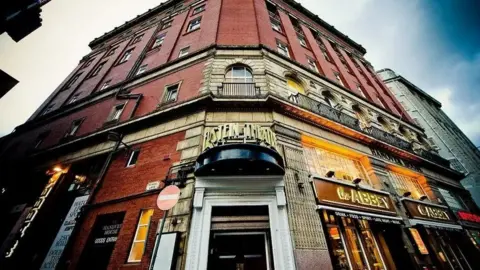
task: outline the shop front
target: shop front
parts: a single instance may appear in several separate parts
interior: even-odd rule
[[[334,269],[412,269],[408,253],[404,249],[402,234],[402,218],[398,216],[389,193],[357,184],[362,180],[357,178],[350,183],[333,178],[321,177],[313,177],[313,183],[316,193],[319,212],[324,228]]]
[[[455,213],[459,224],[464,228],[464,237],[460,238],[461,243],[461,247],[468,261],[473,265],[480,265],[480,215],[465,211],[458,211]]]
[[[416,258],[419,265],[428,269],[436,268],[437,269],[459,269],[466,270],[475,269],[470,260],[468,260],[461,240],[465,238],[465,232],[449,212],[448,207],[427,202],[406,198],[402,198],[402,202],[409,216],[409,222],[411,226],[408,230],[411,238],[416,246],[417,255]]]

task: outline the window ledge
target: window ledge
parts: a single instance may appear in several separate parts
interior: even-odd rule
[[[119,120],[117,119],[113,120],[106,121],[103,125],[103,127],[110,126],[115,124],[119,122]]]

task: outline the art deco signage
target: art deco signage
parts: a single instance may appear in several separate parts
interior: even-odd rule
[[[413,228],[409,228],[409,230],[416,244],[417,248],[421,254],[428,255],[429,253],[424,242],[423,241],[417,229]]]
[[[269,147],[276,148],[276,138],[275,134],[270,127],[264,127],[254,124],[248,124],[230,123],[217,126],[218,127],[207,127],[205,131],[203,146],[204,150],[217,146],[230,143],[258,143]]]
[[[317,197],[320,203],[344,208],[348,208],[357,210],[390,215],[397,215],[391,198],[386,194],[371,190],[367,190],[347,185],[345,185],[324,179],[314,178],[314,184]]]
[[[433,205],[404,199],[403,202],[408,212],[412,218],[424,219],[437,221],[448,222],[454,222],[454,221],[448,212],[448,208]]]
[[[457,214],[458,218],[462,221],[466,221],[475,223],[480,224],[480,216],[475,214],[463,211],[458,211]]]

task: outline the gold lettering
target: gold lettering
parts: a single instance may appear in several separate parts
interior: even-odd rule
[[[373,202],[371,202],[369,194],[365,192],[361,192],[361,191],[359,192],[361,200],[362,201],[364,205],[370,205],[371,207],[372,203]]]

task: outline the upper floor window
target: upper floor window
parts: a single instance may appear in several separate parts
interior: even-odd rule
[[[173,102],[177,100],[180,83],[176,83],[178,84],[171,85],[166,87],[163,101],[164,103]]]
[[[271,19],[271,23],[272,29],[273,29],[278,32],[281,33],[283,33],[281,25],[281,23],[277,21]]]
[[[133,40],[132,39],[132,44],[137,43],[141,41],[144,35],[145,34],[140,34],[136,36],[135,36]]]
[[[394,188],[398,195],[403,195],[409,191],[414,199],[418,199],[425,195],[426,195],[422,187],[416,177],[411,176],[392,171],[389,171],[390,179]]]
[[[167,29],[168,28],[172,26],[173,20],[169,20],[171,21],[164,22],[161,28],[161,30]]]
[[[55,105],[55,103],[51,103],[53,104],[49,104],[44,110],[42,114],[43,115],[45,115],[52,111]]]
[[[152,46],[152,49],[159,47],[162,45],[165,39],[166,33],[164,33],[162,34],[158,36],[157,36]]]
[[[299,42],[301,45],[302,46],[306,48],[308,48],[308,46],[304,36],[297,34],[297,39],[298,37]]]
[[[94,77],[94,76],[98,75],[98,74],[101,70],[105,64],[107,62],[103,62],[99,64],[94,68],[94,69],[91,74],[90,77]]]
[[[42,132],[36,139],[33,145],[33,147],[34,149],[38,149],[40,147],[47,137],[49,135],[50,131],[44,131],[46,132]]]
[[[310,69],[317,72],[319,71],[315,60],[307,56],[307,58],[308,64]]]
[[[145,250],[151,218],[153,214],[154,210],[152,209],[146,209],[141,211],[140,217],[137,226],[136,231],[127,262],[132,263],[137,262],[141,262]]]
[[[188,26],[187,32],[190,32],[196,30],[200,28],[201,21],[201,17],[197,17],[199,18],[196,18],[191,21],[190,22]]]
[[[181,57],[185,56],[189,54],[189,48],[191,47],[187,46],[189,47],[182,48],[179,53],[179,57]]]
[[[82,73],[79,73],[77,74],[68,81],[64,88],[65,89],[67,89],[74,85],[75,83],[79,78]]]
[[[90,60],[86,61],[82,67],[82,69],[83,69],[91,65],[94,59],[88,59]]]
[[[289,52],[288,45],[287,45],[284,43],[278,40],[277,41],[277,51],[281,54],[289,58],[290,58]]]
[[[344,84],[341,78],[339,73],[338,72],[334,72],[334,75],[336,80],[340,85],[344,86]]]
[[[127,162],[126,167],[132,167],[136,164],[140,153],[140,149],[137,149],[132,151]]]
[[[466,207],[462,200],[453,193],[445,189],[439,188],[438,189],[447,204],[452,208],[459,210],[466,210]]]
[[[106,80],[108,81],[105,81],[102,85],[100,89],[101,90],[108,88],[110,86],[111,80]]]
[[[128,61],[131,57],[132,53],[134,49],[134,48],[127,50],[123,55],[119,63],[123,63]]]
[[[147,64],[143,64],[145,65],[140,66],[136,74],[137,75],[144,73],[147,69],[148,65]]]
[[[305,94],[305,90],[302,84],[298,79],[288,76],[287,79],[287,86],[291,92],[298,93]]]
[[[107,52],[106,56],[110,56],[113,55],[118,48],[118,46],[112,48]]]
[[[227,82],[236,83],[252,83],[253,81],[253,77],[251,71],[246,66],[240,65],[236,65],[238,66],[234,66],[230,67],[225,75],[225,78]]]
[[[80,94],[81,93],[77,93],[73,95],[70,99],[68,103],[69,104],[73,103],[77,101]]]
[[[113,121],[117,121],[119,120],[125,106],[125,103],[121,104],[119,104],[114,106],[111,111],[109,116],[107,120],[107,122]]]
[[[205,9],[205,5],[200,5],[202,6],[199,6],[193,9],[192,16],[200,13],[204,11]]]
[[[80,127],[84,119],[78,119],[74,121],[73,121],[69,129],[65,135],[65,137],[74,136]]]

